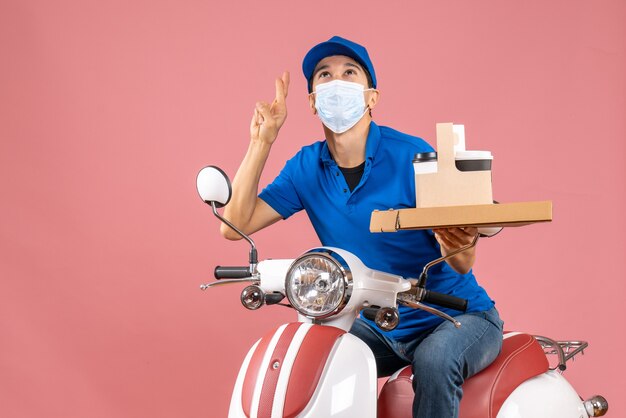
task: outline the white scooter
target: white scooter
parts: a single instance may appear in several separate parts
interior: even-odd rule
[[[400,370],[388,379],[378,397],[376,365],[373,354],[365,343],[348,332],[359,313],[373,319],[382,330],[392,330],[400,322],[396,305],[401,304],[432,313],[459,326],[463,326],[453,318],[423,302],[465,311],[467,301],[425,289],[428,269],[456,253],[435,260],[426,265],[419,279],[410,279],[367,268],[356,256],[339,248],[323,247],[311,249],[295,259],[272,259],[258,262],[255,242],[216,212],[230,200],[231,186],[228,177],[216,166],[202,168],[197,178],[198,191],[203,201],[210,205],[215,216],[240,234],[251,246],[248,266],[214,268],[216,281],[202,286],[202,290],[231,283],[248,283],[241,295],[241,303],[250,310],[276,304],[293,307],[298,313],[298,322],[284,324],[269,332],[250,349],[240,369],[230,403],[229,418],[280,418],[284,417],[313,418],[411,418],[413,394],[410,366]],[[586,342],[562,341],[515,332],[504,333],[503,349],[493,364],[465,382],[459,417],[464,418],[581,418],[603,416],[608,409],[608,402],[599,395],[583,401],[562,375],[568,361],[588,347]],[[546,354],[557,354],[558,366],[550,368]],[[477,238],[459,252],[476,244]],[[283,303],[285,296],[290,305]]]

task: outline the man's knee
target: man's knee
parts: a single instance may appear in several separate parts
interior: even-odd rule
[[[412,362],[414,377],[414,385],[419,384],[426,386],[436,386],[442,388],[446,388],[450,384],[458,384],[462,383],[462,366],[456,357],[443,347],[431,347],[427,350],[416,350]]]

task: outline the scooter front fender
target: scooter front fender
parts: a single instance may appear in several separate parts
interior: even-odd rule
[[[269,333],[255,344],[248,353],[239,372],[231,400],[229,418],[279,418],[286,417],[311,418],[315,417],[348,418],[355,417],[376,418],[377,381],[375,361],[370,349],[360,339],[337,328],[303,323],[289,323],[281,326]]]

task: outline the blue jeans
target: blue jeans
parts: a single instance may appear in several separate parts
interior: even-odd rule
[[[502,344],[502,322],[495,307],[488,311],[462,314],[455,317],[462,325],[457,329],[450,321],[445,321],[436,327],[415,336],[414,340],[407,342],[400,342],[388,338],[359,318],[352,327],[350,332],[365,341],[372,350],[376,359],[379,377],[391,375],[400,368],[410,364],[413,368],[413,386],[415,393],[413,412],[413,418],[454,418],[459,416],[459,406],[462,395],[462,385],[465,380],[490,365],[500,352]]]

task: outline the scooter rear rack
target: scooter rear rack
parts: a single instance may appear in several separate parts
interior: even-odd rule
[[[573,361],[575,356],[579,354],[584,354],[584,349],[588,348],[588,342],[584,341],[556,341],[546,337],[535,335],[533,336],[543,348],[546,355],[557,355],[558,359],[558,364],[554,367],[549,369],[553,370],[557,369],[562,372],[567,368],[566,364],[569,360]]]

